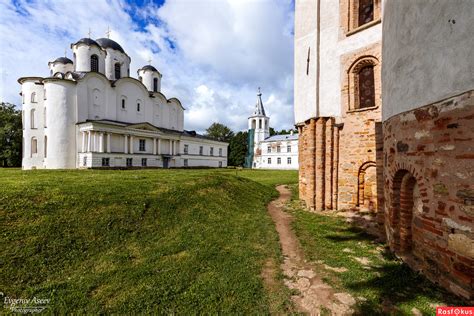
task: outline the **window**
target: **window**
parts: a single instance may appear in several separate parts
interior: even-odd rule
[[[358,26],[361,26],[374,20],[374,0],[359,0],[358,17]]]
[[[44,89],[44,100],[47,100],[46,91],[46,89]]]
[[[110,158],[102,158],[102,165],[103,167],[110,166]]]
[[[219,156],[222,156],[222,148],[219,148]]]
[[[121,78],[121,67],[119,63],[117,63],[114,65],[115,75],[115,79],[117,80]]]
[[[125,104],[126,102],[124,98],[122,98],[121,105],[122,109],[125,109]]]
[[[31,95],[31,103],[36,103],[37,102],[36,97],[36,92],[33,92]]]
[[[213,156],[214,152],[214,148],[212,147],[210,147],[210,155]]]
[[[281,151],[281,146],[278,145],[277,148],[277,153],[280,153]]]
[[[138,78],[141,83],[143,80],[143,79],[140,75]]]
[[[47,158],[47,136],[44,136],[44,157]]]
[[[153,80],[153,91],[156,92],[158,91],[158,80],[159,79],[155,78]]]
[[[140,112],[140,102],[138,102],[137,105],[137,112]]]
[[[37,147],[38,149],[37,139],[34,137],[32,137],[31,140],[31,156],[34,156],[32,155],[37,154]]]
[[[281,159],[279,156],[277,159],[277,164],[281,164]]]
[[[203,146],[200,146],[199,149],[199,155],[203,155]]]
[[[44,108],[43,113],[43,119],[44,127],[46,128],[47,127],[46,120],[46,108]]]
[[[188,159],[184,159],[183,162],[184,167],[188,167]]]
[[[222,165],[222,161],[219,161],[219,168],[222,168],[223,164]]]
[[[287,164],[289,164],[289,166],[292,162],[291,157],[288,157],[287,160]]]
[[[268,164],[271,164],[271,158],[268,158]]]
[[[87,156],[84,156],[83,159],[83,166],[87,166]]]
[[[126,158],[126,166],[128,167],[132,167],[133,165],[133,158]]]
[[[35,111],[36,113],[35,109],[31,109],[30,114],[30,127],[31,129],[35,129],[36,128],[35,123]]]
[[[147,158],[142,158],[141,163],[142,167],[146,167],[147,165]]]
[[[374,73],[374,69],[373,65],[363,67],[358,73],[359,93],[359,108],[375,107],[375,96]]]
[[[267,153],[271,153],[271,146],[267,146]]]
[[[189,149],[189,145],[185,144],[184,147],[184,154],[188,154]]]
[[[139,151],[146,151],[146,140],[144,139],[140,139],[139,142]]]
[[[262,129],[262,120],[259,120],[259,129]]]
[[[291,152],[291,145],[287,145],[287,152]]]
[[[91,68],[91,72],[98,72],[99,70],[99,65],[98,56],[96,55],[92,55],[90,59]]]

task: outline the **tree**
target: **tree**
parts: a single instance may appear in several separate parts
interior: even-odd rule
[[[5,167],[17,167],[21,166],[22,151],[22,124],[21,111],[16,109],[15,105],[8,103],[1,102],[0,105],[0,166]]]
[[[234,135],[233,131],[231,129],[224,125],[219,123],[213,123],[210,127],[206,129],[206,136],[219,140],[219,141],[230,142],[230,141]]]
[[[229,148],[228,161],[228,165],[233,166],[243,166],[245,162],[245,158],[247,153],[248,147],[247,140],[248,132],[238,132],[230,141]]]

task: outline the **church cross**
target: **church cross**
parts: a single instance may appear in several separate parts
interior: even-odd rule
[[[110,38],[110,35],[111,31],[109,25],[108,28],[106,32],[107,38]]]
[[[262,88],[258,87],[258,94],[261,94],[261,89]]]
[[[148,61],[147,59],[148,64],[151,65],[152,60],[150,57]]]
[[[64,56],[67,57],[67,47],[64,52]]]
[[[310,47],[308,47],[307,63],[306,72],[307,75],[309,75],[309,71],[310,57]]]
[[[89,27],[88,38],[91,38],[91,33],[92,35],[91,30]]]

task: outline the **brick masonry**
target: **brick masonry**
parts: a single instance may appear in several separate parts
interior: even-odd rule
[[[469,92],[395,116],[386,121],[383,126],[384,142],[383,167],[384,173],[384,191],[386,200],[384,205],[386,234],[390,248],[407,262],[412,268],[422,271],[428,278],[454,293],[473,301],[474,255],[474,90]]]

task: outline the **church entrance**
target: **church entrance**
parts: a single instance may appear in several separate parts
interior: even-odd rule
[[[163,157],[163,168],[169,168],[169,165],[170,157]]]

